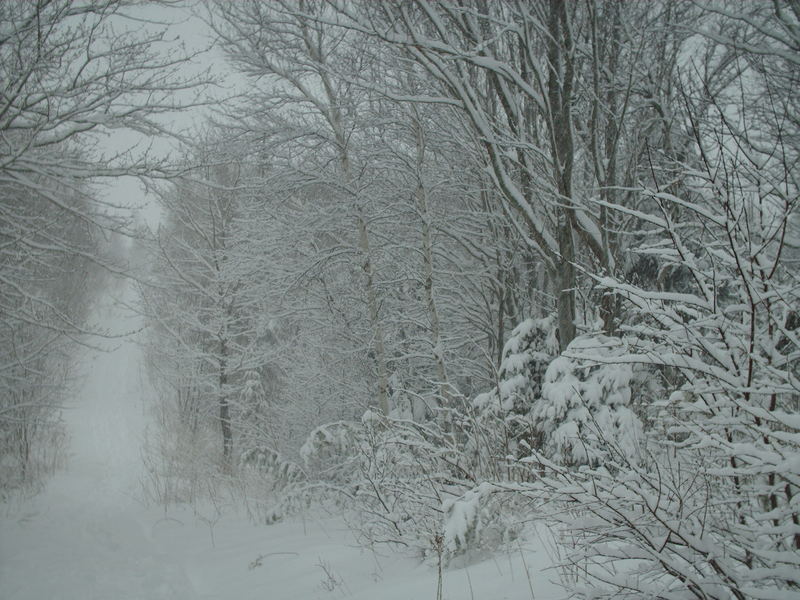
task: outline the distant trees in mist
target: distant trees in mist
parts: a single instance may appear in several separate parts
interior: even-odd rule
[[[180,75],[186,56],[162,51],[163,33],[149,32],[127,17],[136,4],[122,0],[32,2],[11,0],[0,5],[0,230],[0,457],[4,489],[37,481],[41,461],[51,462],[52,444],[58,445],[57,411],[69,394],[76,360],[76,343],[103,333],[86,326],[92,305],[107,273],[124,273],[121,235],[130,234],[131,213],[113,199],[104,198],[99,184],[122,175],[163,176],[164,164],[124,152],[103,154],[99,136],[127,128],[149,136],[164,132],[157,116],[181,106],[175,92],[191,89],[199,81]]]

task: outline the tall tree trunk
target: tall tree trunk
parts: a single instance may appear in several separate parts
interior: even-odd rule
[[[573,233],[574,209],[572,202],[573,140],[571,105],[574,74],[572,62],[572,42],[568,19],[566,3],[561,0],[550,0],[548,56],[549,62],[548,99],[549,103],[553,168],[560,206],[558,220],[558,247],[560,258],[558,282],[558,322],[560,347],[563,352],[576,335],[575,319],[576,315],[575,301],[576,273],[574,263],[575,257]]]
[[[230,409],[226,387],[228,383],[227,360],[227,345],[224,340],[220,340],[219,382],[219,416],[220,420],[222,437],[223,457],[226,466],[230,465],[232,450],[232,430],[230,416]]]
[[[436,366],[439,394],[443,401],[448,404],[451,396],[441,341],[441,330],[438,312],[433,290],[433,256],[429,207],[427,193],[423,180],[422,173],[425,156],[425,145],[424,132],[418,116],[416,107],[411,106],[413,111],[412,124],[412,129],[414,133],[416,150],[416,173],[417,183],[414,196],[417,210],[422,221],[421,235],[422,241],[424,284],[425,295],[430,324],[430,335],[434,361]]]
[[[590,139],[594,173],[601,199],[610,204],[617,204],[618,172],[618,153],[621,125],[628,101],[623,102],[622,113],[619,109],[617,75],[619,60],[622,4],[609,3],[611,32],[602,34],[601,26],[600,5],[598,0],[590,2],[590,21],[592,68],[592,86],[593,98],[590,125]],[[614,254],[615,241],[608,207],[601,205],[600,213],[601,253],[595,256],[604,274],[616,277]],[[603,328],[606,335],[615,336],[619,306],[618,296],[607,293],[602,296],[600,303],[600,314],[603,320]],[[603,19],[609,20],[608,14],[604,14]],[[605,80],[605,91],[601,84]]]
[[[365,276],[365,284],[370,322],[373,330],[373,345],[375,356],[378,380],[378,404],[383,414],[388,415],[390,410],[388,398],[388,377],[385,354],[384,337],[380,321],[377,296],[374,283],[374,272],[371,259],[371,253],[366,218],[360,205],[358,209],[357,222],[359,234],[359,249],[363,258],[362,266]]]
[[[351,190],[355,198],[357,213],[356,217],[359,241],[359,248],[363,261],[362,266],[365,276],[365,287],[370,322],[373,334],[373,346],[375,357],[378,382],[378,404],[383,414],[388,415],[390,409],[388,395],[389,387],[384,335],[380,321],[378,297],[375,287],[375,275],[372,261],[367,220],[363,205],[357,191],[352,188],[353,178],[348,147],[348,141],[341,111],[341,101],[332,82],[321,48],[315,42],[306,22],[301,19],[299,23],[308,55],[319,65],[319,75],[327,101],[327,108],[322,111],[331,128],[338,148],[339,156],[345,187]]]

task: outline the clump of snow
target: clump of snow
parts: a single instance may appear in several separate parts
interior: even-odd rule
[[[634,370],[630,364],[618,363],[612,359],[628,354],[627,344],[622,339],[596,335],[576,338],[568,347],[565,353],[551,362],[544,376],[541,399],[534,404],[531,415],[535,428],[541,433],[546,454],[570,464],[596,464],[601,461],[609,446],[613,446],[630,458],[637,456],[643,434],[643,424],[631,407]]]
[[[347,454],[354,444],[353,436],[355,429],[354,424],[344,421],[339,421],[318,426],[309,435],[299,451],[301,458],[307,465],[315,461]]]
[[[481,528],[487,518],[492,516],[486,512],[485,505],[487,498],[498,489],[490,482],[483,482],[476,487],[466,492],[460,497],[453,500],[449,500],[442,505],[445,513],[444,538],[445,548],[450,555],[458,554],[476,546],[481,534]]]

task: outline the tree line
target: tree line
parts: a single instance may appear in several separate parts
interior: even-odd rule
[[[169,404],[167,422],[183,424],[190,453],[220,457],[219,470],[256,464],[275,487],[316,495],[322,482],[360,507],[359,526],[369,544],[378,540],[456,556],[504,531],[509,536],[509,506],[559,523],[569,514],[571,542],[565,556],[565,585],[602,596],[729,598],[770,597],[770,589],[795,590],[798,547],[797,384],[798,333],[797,102],[800,8],[796,2],[415,1],[359,2],[334,0],[220,3],[210,5],[207,18],[232,69],[246,81],[243,94],[220,109],[184,162],[197,168],[162,190],[166,220],[151,244],[154,284],[144,295],[152,321],[152,368]],[[533,506],[558,506],[546,516]]]

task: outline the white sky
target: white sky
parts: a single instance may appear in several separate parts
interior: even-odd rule
[[[219,80],[221,86],[207,90],[210,97],[220,99],[230,95],[241,80],[231,75],[230,70],[224,67],[224,59],[219,49],[212,47],[213,33],[201,17],[206,9],[197,0],[187,0],[182,6],[166,7],[155,4],[141,6],[133,13],[136,17],[151,22],[140,25],[154,31],[166,30],[168,40],[173,40],[172,47],[184,46],[187,53],[201,52],[186,68],[186,75],[199,74],[209,68],[212,75]],[[115,130],[100,141],[100,150],[108,156],[131,150],[135,156],[140,156],[145,150],[155,157],[175,156],[178,146],[177,141],[166,137],[151,137],[129,130]],[[139,207],[144,221],[153,228],[157,226],[160,216],[159,208],[153,197],[145,192],[141,182],[131,177],[125,177],[106,182],[103,193],[108,202],[114,205]],[[183,110],[161,118],[169,130],[186,133],[201,125],[210,111],[210,107],[197,107]],[[192,95],[188,92],[182,100],[189,101]]]

